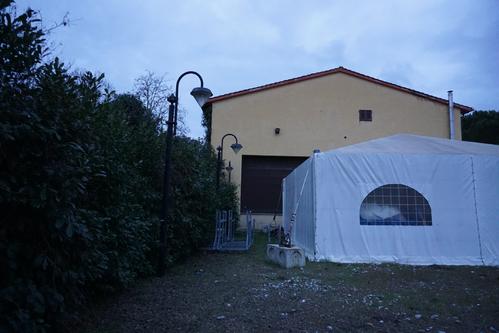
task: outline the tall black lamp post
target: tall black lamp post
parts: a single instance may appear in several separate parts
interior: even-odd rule
[[[163,188],[160,217],[160,229],[159,254],[157,272],[158,276],[163,276],[165,272],[166,250],[166,229],[169,210],[171,203],[171,198],[169,190],[171,175],[171,157],[173,136],[176,136],[177,124],[179,83],[183,77],[189,74],[192,74],[198,77],[200,81],[200,87],[195,88],[191,91],[191,95],[195,98],[201,108],[207,101],[213,95],[211,91],[203,86],[203,79],[199,73],[192,71],[187,71],[181,75],[177,80],[175,94],[170,95],[167,100],[170,103],[169,108],[167,126],[166,146],[165,155],[165,162],[163,182]]]
[[[218,163],[217,164],[216,185],[216,188],[218,191],[219,187],[220,175],[222,166],[223,156],[223,143],[224,139],[228,136],[232,136],[235,140],[236,142],[230,146],[236,155],[243,147],[242,145],[238,143],[238,139],[234,134],[230,133],[228,133],[223,136],[221,140],[221,144],[217,147],[218,154],[217,155],[217,159]]]

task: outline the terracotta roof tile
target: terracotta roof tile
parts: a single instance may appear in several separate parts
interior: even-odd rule
[[[324,71],[312,73],[307,75],[276,82],[252,88],[242,90],[221,95],[210,98],[207,104],[210,104],[240,96],[254,93],[291,84],[332,74],[341,73],[356,77],[368,81],[411,94],[416,96],[428,99],[441,104],[448,104],[447,100],[408,88],[385,81],[369,76],[356,72],[340,66],[336,68]],[[472,107],[467,106],[456,103],[454,103],[454,107],[461,109],[461,113],[465,114],[472,111]]]

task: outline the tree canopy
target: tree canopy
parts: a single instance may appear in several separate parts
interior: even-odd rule
[[[468,115],[465,115],[462,119],[462,136],[463,140],[484,143],[495,144],[499,144],[499,112],[491,110],[492,111],[476,111]]]

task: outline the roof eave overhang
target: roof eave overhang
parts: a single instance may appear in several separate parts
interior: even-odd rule
[[[208,100],[207,104],[211,104],[241,96],[255,93],[288,85],[320,77],[338,73],[343,73],[352,76],[374,83],[397,90],[401,91],[442,104],[448,104],[447,100],[421,92],[372,77],[347,69],[343,67],[339,67],[333,69],[314,73],[294,78],[276,82],[252,88],[242,90],[213,97]],[[465,114],[473,111],[473,108],[462,104],[454,103],[454,107],[460,109],[461,114]]]

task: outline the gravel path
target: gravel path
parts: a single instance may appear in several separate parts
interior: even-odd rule
[[[192,258],[172,268],[164,278],[155,278],[142,282],[134,288],[106,301],[87,314],[88,321],[83,325],[83,332],[269,332],[485,332],[499,332],[499,268],[467,267],[444,267],[440,266],[422,267],[395,265],[354,265],[327,263],[308,263],[304,269],[284,270],[265,261],[264,254],[265,238],[258,234],[257,243],[249,253],[239,254],[205,253]]]

